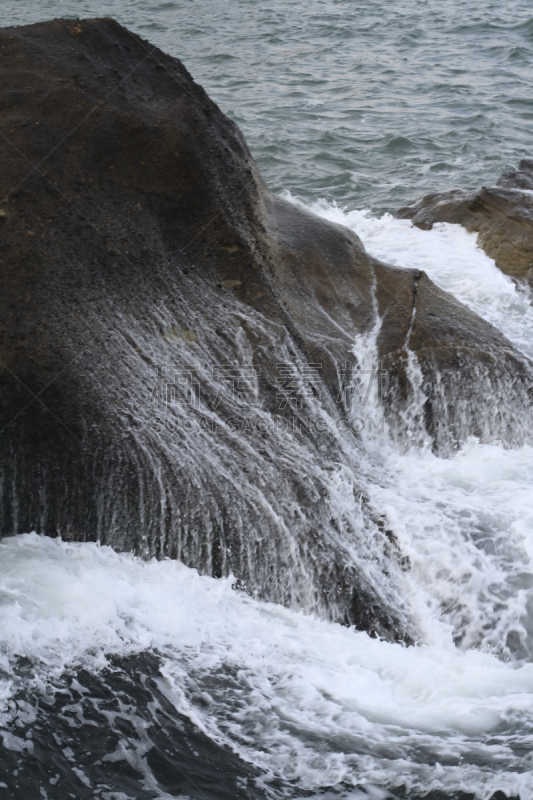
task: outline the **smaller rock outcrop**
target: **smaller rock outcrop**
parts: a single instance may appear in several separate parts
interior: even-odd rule
[[[502,271],[518,282],[527,283],[533,290],[533,159],[521,160],[517,170],[511,170],[503,173],[495,185],[472,192],[461,190],[427,194],[416,202],[399,210],[397,217],[412,219],[413,223],[423,229],[430,229],[436,222],[461,223],[468,231],[479,233],[479,244]]]

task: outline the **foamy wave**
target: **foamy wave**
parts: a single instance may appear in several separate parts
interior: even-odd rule
[[[82,665],[98,670],[111,653],[124,654],[150,649],[163,655],[162,688],[175,707],[219,743],[225,744],[272,776],[294,781],[308,790],[338,783],[425,786],[431,775],[432,786],[450,790],[463,784],[478,792],[480,786],[502,788],[504,784],[489,767],[470,765],[461,774],[457,764],[475,753],[487,759],[493,750],[485,736],[532,724],[533,664],[514,669],[488,653],[458,651],[445,636],[438,645],[404,648],[273,604],[261,603],[233,589],[231,579],[213,580],[172,561],[145,561],[93,544],[70,544],[29,534],[1,541],[3,614],[0,624],[5,670],[2,686],[5,720],[10,716],[5,701],[15,684],[17,655],[30,658],[43,679]],[[500,768],[506,770],[506,787],[533,786],[530,779],[518,775],[519,762],[506,747],[501,750]],[[457,765],[434,770],[435,760]]]

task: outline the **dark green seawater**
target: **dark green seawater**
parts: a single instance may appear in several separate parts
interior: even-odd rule
[[[53,17],[111,16],[181,60],[224,111],[239,124],[270,188],[277,192],[285,189],[307,201],[323,198],[353,208],[393,211],[426,191],[456,187],[473,188],[494,182],[503,169],[515,166],[520,158],[533,156],[533,5],[523,0],[484,3],[441,0],[395,2],[350,0],[303,0],[260,2],[256,0],[156,2],[144,0],[46,0],[3,0],[2,25],[22,24]]]

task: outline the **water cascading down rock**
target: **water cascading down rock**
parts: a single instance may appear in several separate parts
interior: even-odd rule
[[[388,637],[410,639],[414,633],[400,591],[405,562],[379,509],[372,508],[364,491],[375,469],[362,443],[361,426],[384,422],[400,444],[418,436],[445,453],[471,434],[486,438],[523,439],[522,415],[530,414],[531,365],[496,331],[432,284],[424,273],[392,268],[370,257],[354,233],[309,214],[268,193],[240,133],[178,62],[109,19],[51,22],[1,31],[0,131],[2,135],[0,377],[1,425],[1,536],[32,530],[79,541],[94,540],[146,556],[171,556],[214,576],[234,574],[237,584],[258,596],[325,614]],[[371,340],[384,376],[379,408],[366,406],[357,377]]]

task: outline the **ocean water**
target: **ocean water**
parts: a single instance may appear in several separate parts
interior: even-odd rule
[[[296,610],[260,602],[235,589],[232,577],[214,580],[172,561],[145,562],[94,544],[70,544],[29,533],[0,543],[0,798],[210,798],[271,798],[484,800],[533,797],[533,450],[469,441],[452,458],[438,458],[422,445],[400,452],[386,436],[365,440],[374,468],[367,492],[374,508],[388,521],[409,564],[401,589],[421,633],[415,648],[387,643]],[[526,295],[477,247],[476,236],[446,223],[424,232],[390,213],[427,190],[486,185],[521,158],[531,157],[533,17],[529,3],[371,3],[325,0],[307,2],[192,2],[3,0],[3,25],[21,24],[57,16],[112,16],[180,59],[244,132],[269,187],[320,215],[353,228],[373,255],[396,266],[423,268],[436,283],[502,331],[525,355],[533,356],[533,310]],[[362,339],[353,346],[360,361],[373,359],[371,342]],[[353,495],[340,476],[337,491],[339,505]]]
[[[531,156],[533,27],[533,10],[526,0],[480,3],[456,0],[406,0],[400,3],[354,0],[230,0],[203,0],[201,5],[193,0],[39,0],[2,0],[2,25],[24,24],[48,18],[111,16],[183,61],[196,80],[243,131],[266,180],[273,192],[288,190],[306,200],[321,199],[347,203],[350,209],[371,208],[374,212],[393,211],[429,190],[455,187],[473,188],[494,182],[504,168],[515,166],[520,158]]]

